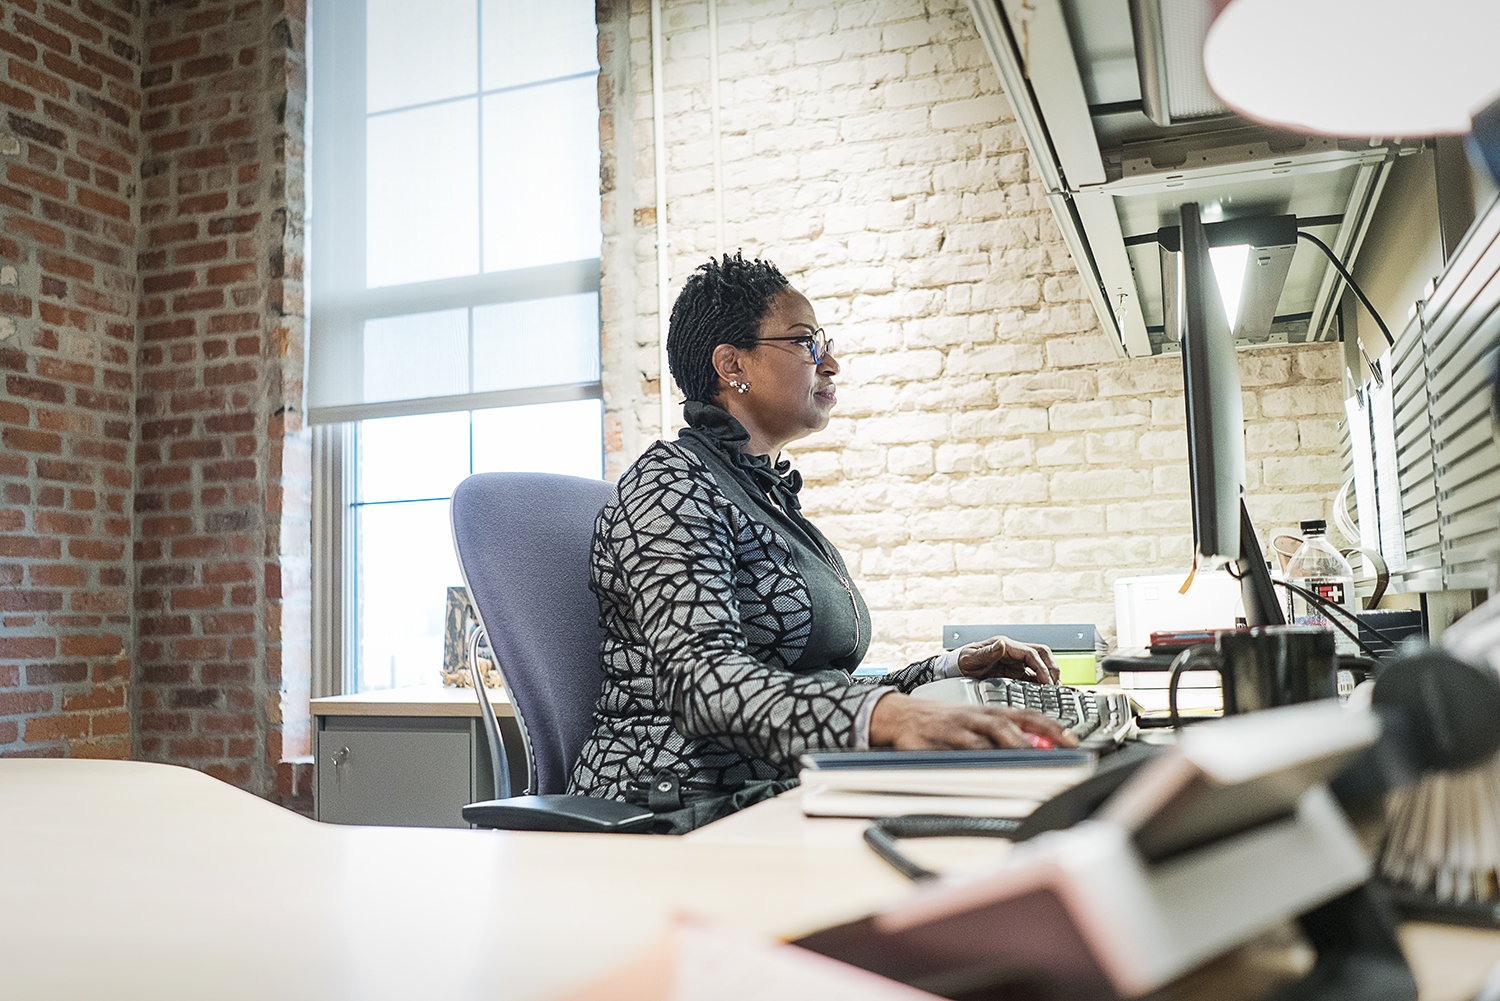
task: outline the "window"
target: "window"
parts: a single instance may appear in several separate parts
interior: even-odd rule
[[[405,0],[358,0],[313,6],[310,186],[307,214],[312,323],[308,379],[309,418],[315,426],[315,692],[322,694],[437,682],[441,665],[446,588],[461,583],[448,530],[448,497],[470,472],[521,468],[598,477],[603,473],[598,313],[600,227],[596,28],[593,3],[576,0],[427,0],[417,16]]]
[[[361,691],[434,683],[441,662],[446,587],[462,584],[451,542],[448,499],[454,485],[473,472],[524,469],[598,478],[602,467],[601,406],[597,400],[569,402],[361,421],[357,436],[358,487],[351,505],[357,554],[356,686]]]

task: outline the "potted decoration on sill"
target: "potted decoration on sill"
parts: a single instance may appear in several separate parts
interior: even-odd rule
[[[442,677],[444,687],[472,687],[472,680],[465,659],[471,633],[482,631],[473,612],[465,586],[454,586],[447,589]],[[497,689],[503,687],[501,676],[487,640],[481,635],[477,649],[480,666],[487,688]]]

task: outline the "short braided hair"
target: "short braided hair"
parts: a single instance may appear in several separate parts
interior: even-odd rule
[[[771,300],[791,285],[773,263],[757,259],[746,262],[738,251],[734,256],[724,255],[722,261],[711,258],[690,276],[672,307],[666,346],[671,374],[688,401],[711,403],[719,397],[718,376],[711,362],[714,349],[722,343],[748,349],[757,339],[760,322],[770,309]]]

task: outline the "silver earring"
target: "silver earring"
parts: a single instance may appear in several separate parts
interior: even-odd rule
[[[744,395],[750,391],[751,386],[748,381],[742,382],[735,380],[730,380],[729,385],[736,390],[739,394]]]

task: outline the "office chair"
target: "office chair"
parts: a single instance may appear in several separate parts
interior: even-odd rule
[[[463,807],[464,819],[483,827],[513,830],[616,832],[644,831],[654,816],[650,810],[613,800],[564,794],[573,765],[594,724],[593,713],[603,680],[598,604],[589,587],[589,559],[594,521],[614,487],[606,481],[543,473],[483,473],[468,477],[453,491],[451,517],[455,548],[473,609],[491,648],[514,710],[526,755],[527,795],[511,796],[507,756],[477,662],[478,630],[469,638],[469,662],[494,775],[494,798]]]

